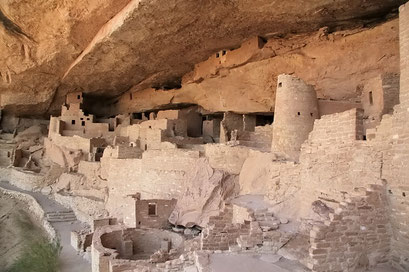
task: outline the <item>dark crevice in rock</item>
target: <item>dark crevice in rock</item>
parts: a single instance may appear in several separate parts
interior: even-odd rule
[[[32,41],[34,41],[34,40],[31,36],[27,34],[22,30],[20,26],[15,23],[6,16],[0,6],[0,21],[3,25],[7,31],[14,35],[21,36],[23,36],[27,38]]]

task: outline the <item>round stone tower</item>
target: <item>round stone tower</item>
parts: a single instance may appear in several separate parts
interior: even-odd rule
[[[317,96],[315,91],[312,86],[307,84],[299,78],[289,75],[278,75],[275,105],[274,120],[272,148],[272,152],[281,154],[292,160],[298,161],[301,145],[307,139],[309,134],[312,130],[315,119],[319,118]]]

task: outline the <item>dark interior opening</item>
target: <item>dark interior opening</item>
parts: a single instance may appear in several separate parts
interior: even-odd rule
[[[72,125],[75,125],[75,120],[72,120]]]
[[[133,113],[132,116],[133,119],[137,119],[141,120],[142,118],[142,113]]]
[[[156,203],[149,203],[148,206],[148,215],[151,216],[156,216],[157,214],[157,207]]]
[[[256,115],[256,126],[260,126],[271,125],[274,121],[274,113],[272,113],[268,115]]]
[[[182,86],[182,79],[183,78],[179,77],[168,81],[161,83],[156,84],[151,87],[155,89],[156,90],[167,90],[180,89]]]

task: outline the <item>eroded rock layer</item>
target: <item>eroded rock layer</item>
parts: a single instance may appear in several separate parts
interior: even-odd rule
[[[2,78],[0,89],[2,104],[8,110],[20,115],[35,114],[42,114],[50,111],[56,113],[65,93],[80,90],[98,95],[113,96],[123,93],[135,84],[138,91],[155,85],[161,86],[170,84],[191,70],[194,64],[204,60],[216,51],[226,48],[236,48],[247,38],[256,35],[268,37],[294,32],[309,32],[327,25],[332,28],[346,27],[369,22],[373,19],[377,19],[390,12],[403,1],[345,1],[329,2],[325,0],[307,4],[301,1],[291,2],[258,1],[254,2],[205,1],[198,4],[193,1],[134,1],[90,1],[79,4],[75,1],[54,2],[8,1],[2,3],[1,8],[5,15],[22,29],[32,40],[19,36],[3,27],[1,29],[2,48],[0,58],[4,61],[1,70]]]

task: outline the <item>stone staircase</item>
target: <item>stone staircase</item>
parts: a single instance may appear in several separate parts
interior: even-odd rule
[[[67,222],[76,221],[77,219],[73,211],[71,210],[67,210],[69,211],[63,211],[47,212],[46,215],[47,220],[51,223],[58,222]]]
[[[278,229],[281,223],[279,219],[275,218],[272,212],[265,209],[255,211],[252,215],[254,221],[250,221],[250,230],[249,234],[244,235],[240,235],[240,236],[237,240],[238,246],[244,249],[247,248],[255,247],[254,246],[263,244],[263,239],[267,232],[274,231]]]
[[[263,232],[274,230],[278,229],[280,224],[281,224],[280,220],[274,217],[273,213],[267,210],[268,209],[263,209],[254,212],[254,216],[255,220],[259,223],[259,225]]]

